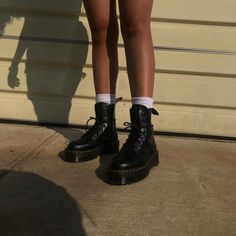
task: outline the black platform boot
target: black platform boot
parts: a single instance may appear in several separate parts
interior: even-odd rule
[[[79,162],[86,161],[94,159],[99,155],[104,154],[110,154],[118,152],[119,148],[119,144],[118,135],[116,130],[115,109],[115,104],[111,104],[100,102],[95,104],[95,111],[96,117],[91,117],[87,122],[86,127],[90,119],[96,120],[93,126],[88,129],[80,138],[80,139],[70,142],[64,151],[64,155],[63,160],[70,162]],[[116,99],[116,103],[122,99],[122,97]]]
[[[130,110],[131,123],[125,121],[124,125],[128,126],[127,128],[131,127],[131,131],[129,135],[121,149],[115,157],[106,172],[106,176],[105,181],[111,184],[115,184],[120,185],[133,183],[143,179],[148,175],[151,168],[159,164],[158,152],[153,133],[153,126],[151,123],[151,114],[158,115],[158,112],[153,108],[148,109],[147,107],[138,104],[134,104]]]

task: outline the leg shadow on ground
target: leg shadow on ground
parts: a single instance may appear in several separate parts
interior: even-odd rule
[[[85,236],[86,234],[82,224],[82,218],[79,207],[75,201],[67,192],[64,188],[38,175],[28,172],[16,171],[0,170],[0,173],[5,173],[0,179],[0,235],[8,236],[19,235],[29,236],[36,235],[41,236],[54,235],[61,236],[59,235],[68,236]]]

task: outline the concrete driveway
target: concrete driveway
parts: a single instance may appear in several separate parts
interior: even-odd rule
[[[236,235],[236,143],[213,141],[200,139],[157,136],[156,139],[160,154],[160,165],[152,170],[149,176],[143,181],[129,186],[115,186],[107,185],[99,177],[113,156],[103,156],[89,162],[76,164],[63,162],[60,157],[64,148],[69,141],[77,138],[82,134],[83,130],[57,128],[49,128],[36,126],[0,124],[0,236],[42,236],[56,236],[105,235],[158,236],[171,235],[175,236],[196,235]],[[127,137],[127,133],[119,133],[121,145]]]

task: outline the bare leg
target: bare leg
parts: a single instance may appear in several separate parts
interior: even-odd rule
[[[115,94],[118,69],[117,44],[118,38],[118,26],[116,14],[116,0],[84,0],[84,4],[91,29],[93,49],[92,58],[94,77],[94,83],[96,95],[96,103],[94,106],[96,117],[96,121],[93,126],[88,129],[80,138],[69,143],[65,150],[65,154],[63,160],[71,162],[79,162],[91,160],[102,154],[108,154],[117,153],[119,149],[119,143],[115,120],[115,102],[113,101],[115,96],[110,96],[110,94]],[[104,93],[112,98],[108,103],[104,102],[98,102],[98,96]]]
[[[92,35],[93,53],[92,58],[94,78],[94,83],[96,94],[101,93],[110,93],[115,94],[116,90],[116,86],[118,71],[117,40],[118,42],[118,26],[116,14],[116,0],[84,0],[84,4],[89,22]]]
[[[150,20],[153,2],[153,0],[119,0],[120,13],[121,17],[121,25],[122,35],[124,40],[128,71],[131,94],[132,97],[144,96],[151,97],[153,96],[154,77],[155,69],[155,63],[153,46],[151,34],[150,24]]]

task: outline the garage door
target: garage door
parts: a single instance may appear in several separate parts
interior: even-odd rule
[[[48,122],[59,124],[84,124],[90,116],[94,114],[95,91],[93,85],[91,58],[91,37],[86,17],[81,0],[69,0],[52,1],[42,0],[37,2],[22,0],[17,1],[1,0],[0,5],[0,119]],[[152,16],[152,28],[156,62],[154,98],[154,105],[161,115],[153,118],[154,130],[175,132],[228,136],[236,137],[236,18],[234,10],[236,6],[236,2],[229,0],[196,0],[154,0],[154,6]],[[120,65],[117,89],[117,96],[123,96],[123,100],[117,104],[117,125],[122,128],[124,121],[129,121],[130,95],[125,60],[123,42],[120,37],[119,47]]]

